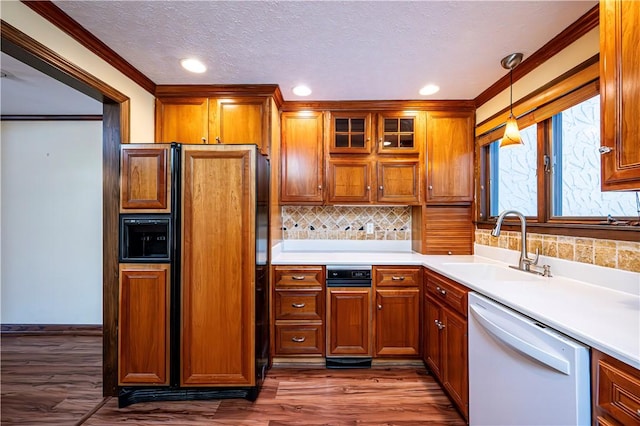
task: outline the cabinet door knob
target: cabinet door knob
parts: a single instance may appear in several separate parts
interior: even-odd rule
[[[611,147],[605,146],[600,146],[598,150],[600,154],[605,154],[610,153],[613,149]]]
[[[305,276],[300,276],[294,275],[291,277],[294,281],[295,280],[301,281],[305,279]]]
[[[403,276],[393,276],[392,279],[394,281],[402,281],[406,278]]]
[[[377,307],[378,310],[381,310],[382,309],[382,305],[380,304],[378,304]]]
[[[318,185],[318,189],[321,190],[322,190],[322,185]]]
[[[203,144],[206,144],[207,143],[207,139],[204,137],[201,138]]]
[[[307,339],[304,337],[292,337],[291,341],[292,340],[294,342],[300,343],[305,341]]]
[[[301,308],[305,307],[305,303],[292,303],[292,307],[297,308]]]
[[[366,187],[367,192],[368,191],[372,188],[368,185]]]
[[[379,187],[379,190],[383,190],[383,186],[381,184]]]
[[[221,137],[216,137],[215,139],[218,144],[222,144],[222,142],[220,138]]]
[[[433,186],[431,185],[429,185],[428,188],[429,190],[433,190]]]

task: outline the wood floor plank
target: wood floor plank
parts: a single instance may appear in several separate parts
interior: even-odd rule
[[[156,402],[142,403],[123,408],[117,408],[117,398],[102,399],[101,367],[102,341],[99,336],[2,336],[1,353],[1,425],[84,425],[95,426],[118,425],[227,425],[266,426],[303,425],[310,426],[441,425],[462,426],[466,424],[432,377],[422,367],[376,366],[369,369],[354,369],[348,370],[298,366],[292,367],[279,366],[270,370],[257,400],[253,402],[242,399]]]

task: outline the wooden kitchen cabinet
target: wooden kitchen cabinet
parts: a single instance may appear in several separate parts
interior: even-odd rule
[[[600,0],[600,78],[601,118],[602,172],[602,190],[636,190],[640,189],[640,123],[640,63],[638,59],[638,47],[640,43],[640,1]]]
[[[389,112],[379,113],[377,117],[378,122],[377,143],[377,152],[383,154],[418,154],[420,151],[420,146],[424,139],[422,116],[420,112],[390,111]]]
[[[143,385],[169,385],[169,320],[170,298],[170,266],[166,264],[119,264],[118,351],[118,384],[122,386]]]
[[[342,357],[370,357],[372,353],[371,337],[372,309],[371,305],[372,297],[372,288],[334,287],[327,287],[327,357],[337,356]]]
[[[120,184],[120,213],[168,213],[170,209],[170,192],[171,188],[170,173],[169,145],[141,144],[122,144],[120,154],[121,165]]]
[[[274,312],[274,356],[324,356],[324,332],[325,298],[324,285],[325,279],[324,266],[274,266],[273,270],[274,282],[273,308]]]
[[[593,424],[606,426],[611,425],[631,425],[636,426],[640,425],[640,371],[610,356],[596,350],[592,348],[591,354],[592,402]]]
[[[330,112],[331,121],[330,130],[329,153],[334,154],[369,154],[372,150],[372,117],[371,113],[361,112]]]
[[[186,144],[256,144],[262,153],[269,156],[270,127],[271,113],[269,96],[236,96],[218,97],[188,97],[160,96],[156,97],[155,136],[156,142],[178,142]],[[180,89],[174,89],[164,88],[165,92],[174,93],[180,93]],[[204,89],[202,93],[208,92]]]
[[[373,278],[375,285],[375,357],[393,356],[412,357],[418,357],[420,353],[420,287],[422,279],[422,268],[410,267],[385,267],[373,266]]]
[[[427,112],[427,119],[426,155],[427,165],[427,186],[426,203],[470,203],[473,199],[474,181],[473,177],[474,151],[473,142],[474,116],[472,112]]]
[[[413,204],[419,204],[421,201],[420,180],[420,165],[418,160],[378,160],[377,167],[377,201],[382,203]]]
[[[467,322],[467,288],[449,279],[427,270],[425,274],[424,319],[424,361],[441,384],[465,418],[468,419],[468,355]]]
[[[281,204],[322,204],[324,198],[323,135],[323,112],[286,112],[281,114],[281,176],[280,199]]]
[[[369,203],[373,200],[371,187],[372,183],[372,163],[368,160],[343,158],[339,159],[331,159],[328,163],[328,202],[336,204],[349,203]]]
[[[472,207],[468,205],[455,206],[451,205],[422,205],[412,207],[412,249],[418,253],[439,255],[444,254],[451,254],[460,255],[473,254],[474,232],[475,228],[472,218]]]
[[[178,143],[197,144],[209,143],[209,102],[207,97],[171,97],[169,98],[156,98],[155,113],[155,141],[159,143],[180,142]]]

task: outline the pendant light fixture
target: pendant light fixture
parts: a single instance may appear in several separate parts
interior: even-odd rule
[[[518,127],[517,121],[513,113],[513,68],[520,64],[523,58],[523,53],[512,53],[501,60],[502,67],[510,71],[510,114],[506,123],[504,135],[500,143],[500,147],[512,145],[519,145],[523,144],[521,136]]]

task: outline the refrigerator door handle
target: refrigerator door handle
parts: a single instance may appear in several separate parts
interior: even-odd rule
[[[539,348],[523,340],[500,327],[485,316],[489,312],[481,313],[477,307],[473,305],[468,305],[473,316],[485,329],[488,332],[496,338],[516,351],[534,359],[547,366],[565,375],[570,375],[571,371],[569,362]]]

